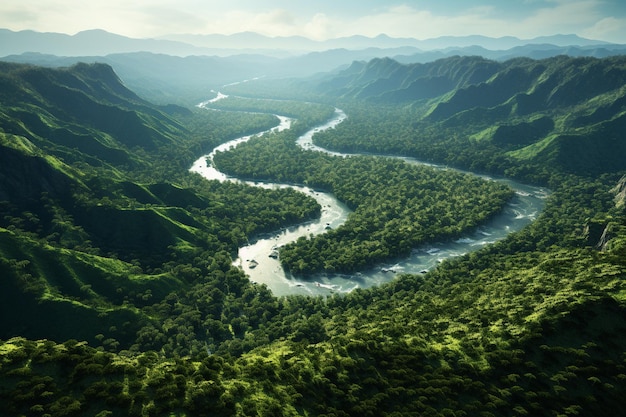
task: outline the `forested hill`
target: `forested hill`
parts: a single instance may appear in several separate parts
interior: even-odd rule
[[[626,78],[626,56],[619,56],[601,59],[586,57],[577,58],[561,56],[539,60],[527,58],[517,58],[502,62],[488,59],[478,56],[456,56],[427,63],[403,64],[390,58],[378,58],[367,62],[356,61],[347,69],[327,76],[315,86],[318,91],[339,97],[351,97],[389,103],[410,102],[446,95],[446,103],[455,96],[473,93],[472,99],[455,108],[455,112],[437,114],[437,117],[448,117],[454,113],[478,106],[493,106],[501,104],[519,94],[526,94],[536,98],[530,103],[538,106],[542,101],[549,100],[544,104],[572,105],[623,86]],[[539,107],[529,107],[530,111],[538,111]],[[476,92],[470,90],[479,86]],[[470,92],[460,92],[469,88]]]
[[[319,208],[313,199],[287,190],[260,191],[237,185],[212,185],[186,172],[195,158],[226,139],[270,128],[278,123],[273,115],[194,114],[191,110],[174,106],[159,107],[146,102],[125,87],[109,65],[81,64],[59,70],[0,62],[0,316],[15,318],[0,323],[0,338],[23,336],[61,341],[71,338],[96,342],[96,335],[107,335],[107,339],[126,348],[136,341],[136,332],[154,321],[154,315],[140,309],[160,302],[172,291],[187,290],[199,272],[199,258],[205,272],[213,268],[223,274],[231,269],[229,256],[251,235],[301,221],[317,214]],[[238,271],[232,275],[242,285],[248,282]],[[241,292],[233,282],[231,289]]]
[[[74,147],[85,154],[100,158],[111,163],[129,163],[132,159],[126,150],[133,147],[151,149],[168,144],[177,139],[184,128],[172,118],[166,117],[163,110],[189,112],[182,108],[165,107],[160,110],[141,99],[134,93],[127,89],[109,66],[102,64],[78,64],[69,68],[56,70],[19,64],[0,63],[1,72],[0,81],[1,126],[6,133],[27,136],[49,151],[55,146]]]
[[[82,65],[56,70],[0,63],[0,415],[5,416],[451,416],[525,416],[621,415],[626,391],[626,182],[620,121],[624,116],[623,58],[599,60],[560,58],[542,61],[518,60],[500,64],[478,58],[455,58],[422,66],[404,66],[387,59],[357,65],[319,85],[326,104],[296,101],[231,98],[216,103],[228,112],[153,106],[127,90],[107,65]],[[368,205],[381,211],[367,211],[353,230],[379,225],[393,232],[378,239],[388,247],[391,238],[412,239],[424,220],[413,208],[420,203],[430,219],[441,218],[430,198],[455,204],[454,215],[482,207],[449,185],[461,174],[421,167],[418,171],[384,157],[345,158],[318,155],[293,144],[298,134],[326,121],[337,104],[349,117],[335,128],[315,135],[314,142],[355,151],[407,155],[548,183],[551,192],[535,195],[546,200],[544,209],[529,226],[479,250],[440,262],[436,268],[417,275],[397,274],[391,283],[327,297],[274,297],[266,286],[251,282],[231,261],[237,249],[258,235],[305,222],[324,210],[310,196],[283,188],[268,189],[205,180],[187,171],[194,160],[228,139],[276,127],[277,117],[249,111],[288,113],[298,119],[292,129],[262,136],[231,152],[252,175],[266,169],[283,181],[333,182],[343,187],[343,199],[354,207],[372,190]],[[364,252],[375,244],[358,232],[345,245]],[[231,87],[252,91],[254,81]],[[472,197],[481,200],[478,188],[467,188]],[[309,98],[311,90],[290,92]],[[425,92],[419,100],[408,88]],[[272,83],[272,99],[281,91]]]
[[[109,66],[98,64],[78,64],[70,68],[55,70],[38,67],[0,62],[0,143],[2,147],[0,170],[0,195],[4,200],[17,201],[40,198],[43,191],[51,198],[69,199],[72,188],[87,190],[87,186],[83,183],[85,169],[111,171],[119,167],[132,168],[146,167],[146,161],[141,161],[132,149],[154,150],[162,146],[178,144],[186,129],[179,123],[126,88]],[[83,170],[76,168],[83,163]]]
[[[401,146],[397,137],[394,146],[404,153],[414,153],[423,157],[433,153],[432,133],[434,126],[441,133],[437,141],[449,142],[454,137],[465,137],[465,148],[480,148],[483,155],[472,159],[484,159],[484,154],[493,151],[501,156],[490,162],[489,166],[534,166],[543,171],[545,167],[558,167],[561,171],[591,175],[626,169],[626,141],[621,139],[626,128],[626,56],[620,56],[602,59],[560,56],[542,60],[520,58],[502,62],[493,61],[480,57],[453,57],[425,64],[404,65],[390,59],[378,59],[367,62],[354,62],[350,68],[316,82],[314,90],[334,99],[353,100],[380,106],[399,105],[411,107],[415,110],[408,125],[420,127],[430,139],[430,149],[416,148],[416,133],[406,133],[414,139],[405,137]],[[433,159],[459,165],[468,165],[472,162],[456,160],[454,156],[437,154]],[[378,143],[381,149],[375,149],[376,143],[366,144],[373,151],[389,150],[389,143]],[[456,150],[457,157],[467,152]],[[503,164],[502,157],[510,161]],[[352,146],[359,146],[352,140]]]

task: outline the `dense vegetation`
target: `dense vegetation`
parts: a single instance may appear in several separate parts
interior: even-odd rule
[[[347,151],[355,150],[410,155],[425,159],[481,171],[505,173],[509,176],[526,177],[535,182],[544,181],[555,168],[560,172],[592,176],[624,169],[623,154],[626,150],[624,141],[620,140],[625,125],[624,106],[626,94],[626,58],[622,56],[601,60],[590,58],[571,58],[563,56],[539,61],[522,58],[500,63],[479,58],[461,58],[441,60],[430,64],[402,65],[390,60],[376,60],[345,72],[358,74],[351,77],[341,74],[315,88],[325,91],[332,85],[334,93],[343,93],[343,97],[356,97],[366,102],[378,105],[375,111],[369,106],[357,106],[346,108],[353,116],[331,134],[318,135],[320,145]],[[389,103],[411,99],[415,99],[399,113],[398,107]],[[441,86],[438,92],[430,95],[424,84]],[[444,95],[433,99],[439,93]]]
[[[229,256],[252,236],[316,216],[321,209],[313,199],[290,190],[262,190],[231,183],[208,182],[186,172],[194,158],[226,139],[271,127],[278,122],[274,116],[231,114],[206,111],[196,114],[180,109],[186,127],[126,90],[107,66],[81,66],[56,71],[8,64],[2,80],[16,92],[3,96],[0,165],[2,170],[0,232],[0,245],[2,249],[3,315],[23,317],[25,321],[3,321],[0,334],[4,337],[18,334],[35,338],[46,337],[61,340],[74,337],[94,342],[100,333],[124,347],[132,345],[140,328],[159,319],[150,311],[141,309],[162,301],[169,294],[193,284],[199,277],[213,270],[220,276],[230,270]],[[102,120],[94,121],[78,117],[90,106],[95,107]],[[130,129],[125,123],[132,120],[135,131],[129,144],[117,133]],[[82,320],[58,326],[62,318],[80,314]],[[106,159],[113,151],[122,156],[117,160]],[[68,136],[78,142],[76,146],[66,146]],[[241,273],[234,270],[230,273],[241,278]],[[215,297],[220,306],[224,297]],[[102,131],[98,126],[106,126],[109,132]]]
[[[311,151],[305,151],[296,145],[296,136],[293,131],[270,135],[241,145],[236,150],[215,155],[215,163],[220,169],[232,175],[268,181],[306,184],[312,187],[330,191],[353,210],[346,223],[339,228],[310,239],[303,238],[280,249],[280,257],[282,264],[295,274],[326,271],[353,272],[389,258],[407,254],[421,243],[454,237],[488,218],[499,210],[512,195],[512,191],[497,183],[482,180],[474,176],[409,164],[402,161],[389,158],[357,157],[339,157]]]
[[[464,167],[512,175],[549,185],[553,193],[536,222],[498,243],[448,262],[423,276],[402,275],[388,285],[326,298],[300,297],[275,298],[265,287],[253,284],[230,262],[237,245],[259,232],[308,219],[320,210],[312,199],[290,191],[254,189],[240,184],[208,182],[186,172],[192,160],[223,140],[277,124],[272,116],[153,107],[125,89],[107,66],[82,66],[54,71],[2,64],[0,99],[0,286],[0,415],[273,415],[485,415],[615,415],[621,412],[626,386],[625,289],[626,261],[626,167],[620,155],[625,140],[616,128],[624,117],[623,58],[581,61],[562,57],[553,60],[494,63],[477,58],[435,63],[440,70],[421,76],[445,78],[445,67],[457,77],[447,92],[431,91],[427,97],[388,100],[398,88],[391,72],[369,77],[371,98],[359,94],[359,104],[329,76],[334,88],[325,91],[318,78],[306,91],[340,103],[350,117],[335,129],[315,137],[328,146],[387,154],[406,153]],[[311,183],[331,189],[356,209],[368,206],[365,190],[394,200],[388,209],[406,227],[412,214],[401,211],[428,175],[433,186],[476,186],[479,201],[486,183],[447,172],[424,171],[382,158],[333,158],[294,149],[293,136],[333,113],[329,106],[274,102],[287,107],[298,120],[292,132],[268,136],[216,159],[252,177]],[[549,66],[551,72],[529,71],[526,92],[511,84],[515,76],[502,83],[517,101],[479,101],[506,73]],[[232,109],[263,110],[247,101],[220,103]],[[353,85],[368,78],[354,76],[361,64],[339,78]],[[497,203],[476,204],[476,220]],[[506,198],[508,190],[489,188],[494,200]],[[397,74],[419,72],[388,62]],[[536,106],[515,114],[528,96]],[[392,179],[405,183],[401,194]],[[263,150],[272,143],[273,159]],[[103,119],[85,111],[92,106]],[[404,206],[394,204],[408,195]],[[507,114],[500,103],[510,103]]]

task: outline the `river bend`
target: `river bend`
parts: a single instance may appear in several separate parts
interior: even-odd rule
[[[295,294],[312,295],[327,295],[334,292],[345,293],[357,288],[365,288],[388,282],[398,273],[418,274],[427,272],[446,259],[465,254],[502,239],[511,233],[519,230],[534,220],[544,206],[549,190],[523,184],[507,179],[494,179],[506,184],[516,191],[514,198],[508,202],[503,211],[481,226],[456,240],[431,243],[414,249],[409,256],[394,263],[382,264],[370,269],[351,274],[323,273],[302,279],[285,272],[276,256],[278,248],[301,237],[323,233],[329,228],[336,228],[345,222],[350,211],[345,205],[328,193],[320,192],[307,187],[283,184],[243,181],[226,175],[214,168],[213,157],[217,152],[227,151],[257,135],[248,135],[227,142],[215,148],[211,153],[196,160],[190,170],[208,179],[224,181],[235,181],[266,188],[289,187],[307,194],[316,199],[322,208],[321,218],[313,221],[283,229],[270,235],[262,236],[252,243],[240,248],[235,263],[245,271],[253,282],[266,284],[276,296]],[[316,132],[334,127],[346,118],[345,113],[337,109],[331,120],[308,131],[298,138],[297,142],[302,148],[344,157],[349,154],[329,151],[313,144],[312,139]],[[279,115],[280,124],[269,131],[280,131],[290,128],[292,120]],[[412,158],[400,157],[407,162],[419,164],[424,163]],[[438,169],[449,169],[438,165],[428,164]],[[210,102],[205,102],[198,106],[203,107]]]

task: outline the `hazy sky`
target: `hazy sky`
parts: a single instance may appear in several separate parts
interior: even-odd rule
[[[0,27],[16,31],[28,29],[44,32],[58,32],[72,34],[84,30],[97,28],[128,36],[141,38],[183,33],[206,34],[218,33],[229,34],[246,31],[253,31],[272,36],[300,35],[319,40],[356,34],[375,36],[382,33],[395,37],[431,38],[441,36],[478,34],[495,37],[511,35],[524,39],[553,34],[576,34],[584,37],[626,44],[626,0],[365,0],[81,0],[2,0],[0,4]]]

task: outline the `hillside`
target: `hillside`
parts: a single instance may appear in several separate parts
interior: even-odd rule
[[[39,67],[2,63],[0,103],[2,107],[0,115],[0,127],[7,133],[26,137],[37,146],[53,155],[73,149],[74,158],[85,160],[96,158],[113,165],[131,165],[136,162],[128,150],[134,146],[149,150],[171,143],[177,139],[184,128],[172,119],[165,118],[163,112],[150,105],[125,87],[110,66],[78,64],[70,69],[53,71]]]
[[[387,59],[356,63],[343,72],[294,82],[261,80],[231,87],[252,95],[271,90],[273,98],[300,96],[328,103],[236,98],[221,103],[226,112],[154,106],[129,91],[107,64],[82,65],[56,69],[1,63],[0,88],[0,315],[0,415],[319,416],[481,415],[488,416],[620,415],[626,390],[626,321],[626,167],[623,162],[624,58],[491,61],[476,57],[457,57],[426,64],[406,65]],[[418,275],[398,274],[390,283],[341,295],[274,297],[266,286],[253,283],[232,262],[236,249],[258,236],[307,221],[323,210],[310,196],[281,188],[265,189],[201,179],[187,171],[193,160],[227,139],[268,129],[277,124],[276,117],[259,113],[280,111],[298,119],[291,130],[262,136],[221,157],[238,161],[233,172],[334,188],[352,208],[364,204],[381,210],[364,212],[355,232],[381,223],[387,242],[424,223],[423,215],[437,221],[444,210],[458,216],[476,209],[482,217],[509,198],[511,190],[469,176],[367,156],[336,159],[297,148],[293,141],[299,133],[324,122],[338,105],[349,117],[335,128],[315,134],[314,141],[330,148],[382,154],[411,155],[494,175],[507,175],[549,187],[544,209],[529,226],[503,240],[440,263],[436,269]],[[351,247],[374,247],[373,236],[362,233],[340,241]],[[449,215],[441,225],[450,228],[456,220]]]
[[[519,58],[499,63],[479,57],[452,57],[425,64],[402,64],[390,59],[377,59],[366,63],[356,62],[344,71],[317,82],[312,88],[317,92],[341,100],[361,100],[372,105],[386,106],[393,105],[411,106],[415,110],[409,125],[418,124],[427,131],[436,126],[440,131],[437,141],[445,142],[454,137],[466,144],[469,149],[477,147],[483,152],[495,152],[510,161],[508,168],[528,164],[543,167],[557,167],[564,172],[596,175],[605,172],[618,172],[626,168],[623,156],[626,151],[626,142],[621,139],[626,113],[626,59],[622,56],[602,59],[561,56],[542,60]],[[390,146],[401,147],[407,152],[422,157],[431,153],[433,149],[421,149],[419,144],[423,139],[409,133],[402,139],[395,138],[393,145],[384,141],[362,144],[372,151],[387,152]],[[447,155],[446,162],[458,165],[454,155]],[[359,146],[352,139],[346,138],[345,146]],[[332,146],[343,147],[336,139]]]
[[[166,113],[173,111],[191,120],[191,111],[173,106],[157,107],[141,99],[125,87],[109,66],[101,64],[78,64],[73,67],[53,70],[25,65],[2,63],[0,103],[0,242],[3,316],[22,318],[1,323],[0,334],[3,338],[18,335],[62,341],[73,338],[95,342],[98,334],[106,334],[126,348],[134,342],[135,333],[153,319],[137,309],[150,299],[161,301],[169,292],[187,285],[185,278],[195,276],[196,271],[185,272],[185,261],[209,250],[206,262],[232,252],[246,236],[232,230],[241,228],[252,232],[277,227],[280,223],[298,221],[317,212],[315,203],[293,193],[249,191],[237,186],[194,189],[163,181],[174,171],[170,180],[193,183],[178,166],[189,164],[194,156],[186,149],[219,142],[210,133],[194,139],[194,133]],[[247,116],[230,122],[216,118],[212,130],[227,137],[273,125],[274,117]],[[257,204],[277,211],[259,220]],[[171,157],[171,149],[178,149],[178,157]],[[221,220],[213,219],[218,212]]]
[[[557,35],[524,40],[512,37],[492,38],[482,36],[448,37],[420,40],[409,38],[394,38],[383,35],[372,38],[358,36],[316,41],[300,37],[269,37],[253,33],[242,33],[230,35],[181,35],[163,39],[134,39],[100,30],[83,31],[72,35],[26,31],[14,32],[0,28],[0,57],[6,61],[53,67],[66,67],[80,62],[109,64],[134,92],[151,101],[159,103],[174,103],[190,106],[202,101],[224,86],[256,78],[281,79],[288,77],[308,77],[318,74],[346,69],[354,61],[367,62],[373,59],[390,57],[404,64],[427,63],[455,56],[480,56],[500,62],[517,57],[527,57],[538,59],[562,55],[604,57],[624,54],[626,46],[584,39],[574,35]],[[418,83],[407,91],[415,93],[417,89],[424,90],[422,94],[435,94],[443,88],[449,90],[453,85],[438,85],[443,79],[421,88]]]

